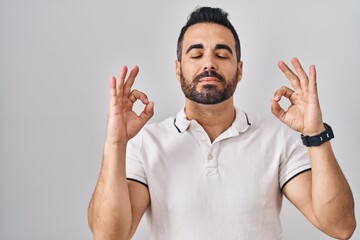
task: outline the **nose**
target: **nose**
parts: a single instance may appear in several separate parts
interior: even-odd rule
[[[204,59],[205,60],[204,62],[203,71],[216,71],[217,69],[216,63],[214,57],[210,54],[208,54]]]

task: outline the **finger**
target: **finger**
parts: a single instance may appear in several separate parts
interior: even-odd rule
[[[292,86],[295,90],[300,89],[301,87],[299,79],[296,74],[293,73],[291,69],[287,66],[285,62],[281,61],[279,61],[278,64],[278,66],[280,69],[288,79],[290,82]]]
[[[282,96],[286,97],[286,98],[290,99],[292,95],[294,92],[295,91],[285,86],[282,87],[275,92],[273,100],[276,100],[274,101],[279,102]]]
[[[116,86],[116,79],[113,75],[110,80],[110,84],[109,88],[110,94],[110,106],[115,106],[117,101],[116,100],[117,95]]]
[[[316,74],[316,70],[315,65],[310,65],[309,70],[309,90],[312,94],[313,93],[317,94],[317,85]]]
[[[148,102],[145,107],[143,112],[139,115],[142,120],[142,121],[144,124],[149,121],[154,114],[154,103],[152,102]]]
[[[135,89],[133,90],[132,90],[128,97],[129,100],[133,103],[135,103],[139,98],[143,104],[147,104],[149,103],[148,98],[145,93],[139,91]]]
[[[124,95],[127,96],[128,96],[135,81],[135,79],[139,71],[139,70],[138,66],[134,66],[131,71],[124,85]]]
[[[308,87],[309,82],[308,77],[306,73],[301,65],[300,61],[296,58],[294,56],[291,61],[294,68],[300,80],[300,84],[302,89],[307,89]]]
[[[127,70],[127,66],[123,66],[121,69],[121,70],[119,74],[116,86],[117,86],[117,93],[119,96],[123,96],[123,89],[125,78],[127,74],[128,68]]]
[[[273,100],[271,100],[271,110],[274,115],[283,122],[284,122],[285,116],[286,113],[284,109],[282,109],[280,105],[277,101]]]

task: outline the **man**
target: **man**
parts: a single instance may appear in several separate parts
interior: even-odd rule
[[[333,136],[331,128],[323,122],[317,93],[315,65],[310,67],[308,76],[296,58],[291,61],[296,74],[281,60],[278,65],[280,69],[290,81],[293,89],[282,87],[276,92],[271,104],[272,113],[281,121],[263,121],[234,107],[233,94],[242,76],[242,65],[239,40],[235,30],[227,18],[227,13],[220,9],[205,7],[194,10],[181,32],[178,41],[178,58],[176,62],[176,74],[185,95],[185,107],[177,115],[157,124],[144,125],[153,115],[154,104],[140,91],[131,89],[139,70],[135,66],[127,77],[127,67],[122,68],[118,79],[111,78],[107,137],[104,148],[104,158],[98,183],[89,207],[89,224],[95,239],[128,239],[132,237],[144,212],[148,209],[151,228],[151,239],[281,239],[282,235],[279,216],[283,194],[298,208],[313,225],[334,238],[346,239],[351,236],[356,226],[352,193],[332,151],[330,141]],[[139,115],[132,111],[133,103],[138,100],[145,105],[143,112]],[[289,98],[291,105],[286,111],[278,104],[282,97]],[[303,141],[308,147],[303,146],[298,132],[302,134]]]

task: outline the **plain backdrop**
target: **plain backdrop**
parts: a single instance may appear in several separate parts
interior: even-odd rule
[[[360,75],[359,71],[360,41],[360,1],[311,0],[235,1],[138,1],[109,0],[105,1],[85,0],[58,1],[52,0],[0,0],[0,240],[32,239],[37,240],[92,239],[87,223],[87,208],[99,174],[102,157],[102,151],[106,130],[108,83],[111,75],[117,75],[122,65],[139,65],[140,71],[135,87],[145,92],[155,103],[155,115],[151,122],[158,121],[177,112],[183,106],[184,98],[175,76],[176,41],[181,28],[185,23],[188,15],[197,6],[216,6],[226,10],[240,37],[244,67],[243,77],[235,96],[236,105],[246,111],[265,117],[272,117],[269,104],[275,90],[289,83],[276,66],[279,59],[289,62],[292,56],[298,57],[307,70],[311,63],[317,66],[320,101],[325,121],[333,127],[335,138],[332,142],[338,160],[353,190],[357,206],[360,202],[360,160],[359,128],[360,116]],[[281,215],[283,223],[284,239],[331,239],[313,227],[285,198]],[[149,228],[143,220],[134,239],[148,239]],[[358,229],[352,239],[360,239],[360,234]],[[356,216],[360,216],[356,207]]]

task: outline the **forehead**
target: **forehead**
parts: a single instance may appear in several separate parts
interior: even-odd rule
[[[190,45],[195,44],[213,45],[218,44],[224,44],[228,45],[232,48],[235,48],[235,40],[230,30],[224,26],[218,24],[212,23],[198,23],[193,25],[188,28],[184,35],[183,44],[183,49],[187,49]]]

